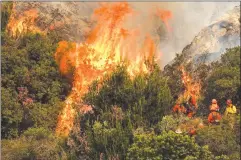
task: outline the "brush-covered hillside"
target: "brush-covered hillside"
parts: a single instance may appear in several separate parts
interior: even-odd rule
[[[94,36],[81,46],[70,42],[65,42],[60,31],[55,31],[38,32],[38,29],[33,27],[26,31],[21,32],[21,36],[13,37],[13,32],[9,32],[8,28],[14,6],[12,2],[2,2],[1,7],[1,125],[1,159],[6,160],[91,160],[183,160],[240,160],[240,109],[241,103],[240,98],[241,94],[240,79],[240,46],[226,48],[218,60],[211,63],[187,61],[185,54],[177,54],[173,61],[162,70],[153,55],[142,62],[138,61],[137,65],[141,72],[137,72],[127,61],[110,66],[114,61],[112,56],[108,62],[103,62],[104,54],[99,55],[90,46],[98,42]],[[216,125],[208,120],[212,99],[216,99],[221,117]],[[236,111],[232,116],[226,115],[226,99],[231,99]],[[187,110],[190,106],[189,97],[196,98],[195,107],[191,116]],[[173,109],[177,104],[185,108],[185,112],[175,113]],[[125,3],[121,7],[116,9],[129,9]],[[98,56],[89,56],[85,53],[94,53]],[[102,69],[104,65],[108,66],[105,73]],[[45,5],[38,2],[35,7]],[[108,7],[104,8],[98,12],[106,11]],[[64,35],[73,33],[63,32]],[[76,9],[68,12],[80,11]],[[46,10],[46,17],[50,13]],[[98,28],[103,27],[97,23]]]

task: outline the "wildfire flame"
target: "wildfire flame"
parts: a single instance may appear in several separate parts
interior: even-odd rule
[[[63,74],[67,74],[72,69],[74,70],[73,79],[73,86],[71,94],[67,98],[65,107],[59,116],[56,133],[67,136],[72,128],[73,127],[74,119],[76,112],[72,105],[77,104],[81,104],[81,96],[88,91],[88,85],[96,79],[101,79],[106,74],[111,72],[113,68],[123,61],[129,62],[127,68],[128,73],[132,77],[138,73],[147,73],[148,71],[147,67],[144,62],[144,61],[152,58],[157,52],[156,46],[150,35],[147,35],[142,45],[141,46],[137,40],[139,34],[138,30],[128,30],[122,27],[128,16],[132,15],[133,11],[127,2],[121,2],[119,3],[103,3],[100,8],[96,9],[94,12],[93,17],[97,22],[95,27],[87,38],[85,42],[81,43],[66,42],[66,41],[59,42],[59,46],[56,51],[55,57],[59,65],[60,70]],[[79,110],[83,114],[91,110],[91,106],[82,105]]]
[[[179,68],[182,73],[182,83],[183,83],[185,88],[184,93],[181,93],[183,94],[179,96],[179,98],[181,97],[186,100],[191,96],[195,101],[195,106],[196,104],[196,99],[197,101],[200,95],[200,93],[201,87],[200,82],[195,82],[192,78],[188,72],[187,73],[182,65],[180,68]]]
[[[201,85],[200,82],[196,82],[191,76],[185,69],[184,66],[180,66],[179,69],[182,73],[182,82],[185,88],[184,92],[179,95],[178,100],[179,103],[186,102],[188,101],[191,96],[192,98],[192,102],[196,109],[198,108],[197,103],[197,101],[200,96]],[[202,120],[199,118],[194,118],[192,119],[188,119],[190,120],[186,121],[179,125],[176,131],[176,133],[181,133],[183,132],[191,134],[196,134],[196,131],[204,127]]]
[[[167,10],[162,10],[158,8],[157,9],[156,14],[159,18],[160,16],[160,18],[164,23],[168,31],[171,32],[172,29],[171,28],[168,22],[169,19],[172,18],[172,12]]]
[[[19,14],[16,9],[16,5],[17,4],[13,3],[12,13],[11,13],[7,27],[7,31],[12,37],[16,38],[23,34],[28,32],[39,33],[44,33],[40,28],[35,25],[36,20],[38,17],[38,12],[36,9],[32,9],[24,11],[24,12]]]
[[[60,42],[55,54],[55,58],[59,65],[60,71],[64,74],[69,74],[73,70],[73,86],[70,94],[65,101],[65,106],[58,118],[58,121],[56,129],[56,133],[66,136],[68,135],[73,126],[75,116],[77,111],[74,109],[74,105],[80,106],[78,112],[84,114],[88,112],[92,112],[92,107],[82,103],[81,97],[88,91],[88,86],[94,81],[92,80],[100,79],[106,74],[111,72],[117,65],[124,61],[128,63],[127,70],[131,77],[133,77],[138,73],[147,73],[149,72],[145,63],[145,60],[152,60],[153,56],[157,53],[156,45],[151,35],[145,33],[141,33],[146,35],[144,41],[140,42],[138,38],[141,34],[138,29],[127,29],[123,27],[127,17],[134,15],[134,11],[127,2],[118,2],[114,3],[102,3],[100,7],[94,11],[93,18],[96,22],[96,25],[83,43],[78,43],[62,41]],[[41,30],[36,24],[36,22],[39,17],[37,9],[30,9],[20,13],[17,12],[16,5],[17,4],[13,3],[13,8],[7,27],[7,31],[12,37],[16,38],[23,34],[29,32],[46,34],[47,30]],[[172,16],[170,11],[157,10],[156,14],[165,24],[169,31],[171,30],[168,21]],[[47,28],[50,30],[61,27],[64,22],[59,22],[52,24]],[[160,59],[160,55],[157,55],[156,59]]]

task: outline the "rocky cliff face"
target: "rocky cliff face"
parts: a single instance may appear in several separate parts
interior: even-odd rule
[[[226,48],[232,48],[230,47],[240,46],[240,6],[236,6],[235,8],[230,11],[229,11],[222,17],[218,19],[212,24],[202,29],[189,45],[188,45],[183,49],[182,54],[184,55],[187,62],[193,60],[197,62],[204,61],[208,63],[216,60],[220,60],[221,54],[225,52]]]

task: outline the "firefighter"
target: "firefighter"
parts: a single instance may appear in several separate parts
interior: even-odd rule
[[[229,119],[231,127],[233,128],[235,124],[237,110],[236,109],[236,105],[235,107],[232,103],[232,100],[230,99],[229,98],[226,102],[227,106],[226,107],[225,114],[224,112],[225,117],[227,117]]]
[[[212,99],[212,103],[209,107],[209,110],[212,111],[217,111],[218,112],[219,111],[219,107],[217,103],[217,100],[216,99]]]
[[[208,118],[208,122],[211,124],[219,124],[221,119],[221,116],[219,112],[217,111],[219,111],[219,107],[217,103],[217,100],[216,99],[212,99],[212,103],[209,108],[211,113],[209,114]]]
[[[221,116],[218,112],[214,111],[213,111],[209,114],[208,118],[208,122],[211,124],[220,124]]]

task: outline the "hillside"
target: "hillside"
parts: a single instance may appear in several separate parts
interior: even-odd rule
[[[71,41],[80,41],[84,39],[85,35],[91,27],[90,16],[93,10],[97,5],[96,3],[74,2],[60,2],[62,3],[56,2],[18,2],[14,3],[12,17],[13,21],[12,24],[18,25],[13,28],[9,32],[13,35],[19,36],[23,30],[27,30],[32,31],[36,28],[41,32],[45,33],[53,31],[55,32],[63,39]],[[20,20],[24,21],[19,24]],[[75,16],[79,14],[81,16]],[[11,24],[11,17],[10,22]]]
[[[1,7],[1,139],[1,159],[8,160],[37,160],[41,159],[52,160],[58,159],[65,160],[138,160],[240,160],[240,114],[241,98],[240,75],[240,48],[239,44],[240,24],[239,14],[240,7],[236,7],[225,15],[200,31],[191,44],[184,48],[182,53],[176,55],[172,62],[167,65],[162,69],[159,64],[163,54],[159,45],[161,36],[163,40],[171,34],[173,27],[171,21],[176,13],[167,8],[177,7],[176,3],[160,3],[155,9],[150,5],[151,10],[138,14],[136,8],[142,8],[146,3],[141,5],[124,2],[109,3],[65,2],[2,2]],[[145,22],[157,21],[156,26],[160,32],[156,33],[153,27],[138,24]],[[208,63],[202,59],[201,63],[197,63],[198,58],[207,55]],[[195,6],[194,3],[181,6]],[[135,21],[130,18],[136,17]]]
[[[240,46],[240,6],[236,6],[236,7],[229,11],[223,16],[220,18],[216,20],[216,22],[202,29],[195,37],[192,42],[183,49],[182,53],[186,58],[187,61],[205,61],[209,63],[213,61],[220,60],[222,54],[225,52],[226,48],[230,48],[238,46]]]

